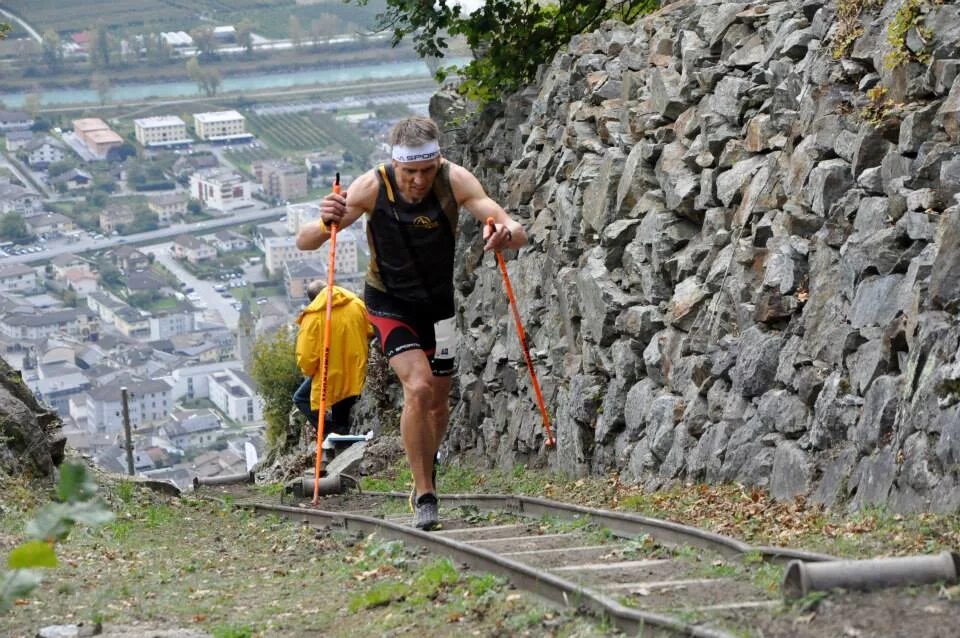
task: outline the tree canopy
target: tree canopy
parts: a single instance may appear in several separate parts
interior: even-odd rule
[[[457,71],[464,77],[459,90],[468,97],[484,102],[494,101],[532,81],[539,65],[548,62],[575,35],[594,30],[607,20],[615,19],[630,23],[641,15],[658,9],[660,0],[559,0],[549,3],[532,0],[486,0],[485,4],[471,13],[466,13],[460,5],[441,0],[434,3],[425,3],[418,0],[386,0],[387,10],[378,16],[381,27],[392,30],[394,47],[406,36],[412,36],[415,49],[423,57],[443,58],[447,49],[449,37],[462,36],[474,52],[474,58],[464,69]],[[451,67],[438,70],[441,79],[451,72]],[[368,0],[353,0],[362,6]]]
[[[30,232],[22,216],[15,212],[11,212],[0,217],[0,237],[4,240],[20,244],[26,243],[32,240],[33,236]]]

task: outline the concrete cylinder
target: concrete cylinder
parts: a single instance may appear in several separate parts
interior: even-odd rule
[[[790,599],[800,598],[814,591],[824,591],[836,588],[868,590],[899,586],[925,584],[938,582],[955,583],[960,575],[960,554],[945,551],[940,554],[860,560],[845,560],[809,563],[797,560],[791,561],[787,566],[782,587],[785,598]]]

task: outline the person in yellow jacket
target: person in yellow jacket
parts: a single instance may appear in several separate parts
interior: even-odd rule
[[[331,406],[332,422],[327,421],[326,433],[348,434],[350,410],[360,395],[366,376],[369,340],[373,337],[373,329],[368,320],[364,303],[356,294],[335,285],[332,292],[330,348],[327,373],[327,406]],[[310,302],[297,319],[299,330],[296,345],[296,361],[306,378],[293,396],[294,403],[316,428],[318,424],[322,387],[321,381],[327,298],[327,291],[323,281],[319,280],[308,285],[307,292]]]

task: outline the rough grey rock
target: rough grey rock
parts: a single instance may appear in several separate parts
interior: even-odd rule
[[[534,416],[510,417],[527,387],[494,272],[479,268],[479,250],[463,251],[463,266],[456,279],[464,310],[461,404],[449,437],[465,455],[478,448],[496,463],[545,463],[572,473],[620,470],[622,477],[653,489],[674,480],[741,480],[788,498],[800,492],[833,506],[883,503],[906,510],[960,501],[949,493],[960,454],[960,371],[955,371],[960,335],[952,313],[960,312],[958,202],[960,189],[960,16],[954,2],[930,8],[926,19],[936,19],[930,63],[886,68],[887,24],[900,6],[889,0],[880,11],[863,14],[863,32],[846,60],[829,56],[837,8],[820,0],[759,6],[696,0],[671,4],[634,25],[610,24],[580,38],[539,73],[540,85],[504,98],[505,106],[451,132],[450,156],[476,172],[495,201],[507,202],[534,238],[512,263],[548,397],[563,444],[561,455],[545,456]],[[864,92],[882,84],[897,107],[877,124],[863,121]],[[588,378],[596,393],[588,407],[570,394],[571,383]],[[478,400],[486,388],[507,396],[500,406]],[[464,242],[476,243],[464,223]]]
[[[794,443],[789,441],[782,441],[777,446],[774,454],[770,486],[771,495],[780,500],[793,500],[796,496],[805,494],[809,491],[812,478],[813,470],[812,465],[806,454]]]
[[[740,351],[732,376],[734,380],[734,390],[738,392],[745,397],[753,397],[761,395],[772,387],[775,382],[779,354],[782,343],[782,337],[776,333],[768,333],[757,327],[751,327],[741,338]]]

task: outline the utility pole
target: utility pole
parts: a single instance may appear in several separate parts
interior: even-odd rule
[[[123,423],[125,435],[125,443],[128,471],[129,476],[135,475],[131,427],[129,415],[128,394],[127,388],[125,386],[121,388],[122,411]]]

